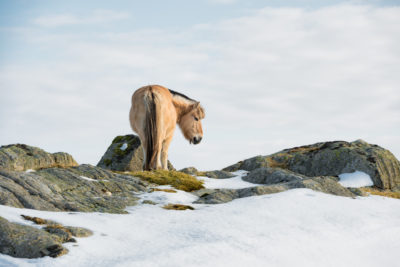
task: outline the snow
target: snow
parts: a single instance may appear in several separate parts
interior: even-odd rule
[[[252,183],[244,181],[241,178],[249,172],[241,170],[232,173],[236,175],[236,176],[232,178],[222,179],[217,179],[200,176],[196,177],[200,180],[204,180],[204,185],[206,188],[213,189],[219,188],[232,189],[236,189],[252,187],[259,185],[257,184]]]
[[[24,172],[28,173],[35,172],[35,170],[31,169],[29,169]]]
[[[369,175],[363,172],[359,171],[356,171],[352,173],[344,173],[339,175],[340,180],[339,182],[342,186],[346,187],[359,188],[357,187],[371,186],[373,185],[373,181]]]
[[[0,254],[0,266],[169,266],[355,266],[396,266],[400,247],[400,200],[376,196],[351,198],[329,195],[307,189],[295,189],[280,193],[239,199],[228,203],[216,205],[191,204],[198,197],[186,192],[169,193],[160,191],[138,195],[142,200],[151,200],[160,204],[154,205],[142,204],[128,208],[129,214],[114,214],[67,212],[50,212],[15,208],[0,205],[0,215],[11,221],[32,225],[21,218],[22,214],[54,220],[66,225],[86,227],[94,231],[94,236],[86,238],[77,238],[78,243],[64,243],[70,252],[60,258],[20,259]],[[162,209],[162,205],[168,203],[189,204],[196,209],[180,211]],[[226,183],[225,188],[231,188],[241,183],[236,177],[229,179],[214,179],[219,182]],[[215,186],[211,180],[206,179],[206,185]],[[161,186],[158,188],[171,188],[168,186]]]
[[[127,142],[126,144],[125,142],[120,148],[120,150],[124,151],[124,149],[125,151],[128,146]]]

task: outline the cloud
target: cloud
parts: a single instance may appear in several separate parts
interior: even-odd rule
[[[62,14],[41,16],[34,19],[33,22],[36,25],[44,27],[55,27],[76,25],[89,24],[95,24],[108,22],[121,20],[129,18],[130,16],[128,13],[109,10],[102,10],[98,9],[100,10],[95,10],[90,14],[86,16],[80,16],[69,14]]]
[[[260,154],[269,154],[288,147],[328,140],[342,139],[349,141],[361,138],[389,149],[400,157],[400,111],[399,77],[400,43],[400,9],[396,7],[376,7],[360,5],[337,5],[311,10],[296,8],[265,8],[244,16],[215,23],[189,26],[178,31],[167,30],[115,31],[93,33],[90,37],[79,33],[56,34],[45,32],[26,36],[30,44],[48,47],[47,53],[58,56],[58,61],[43,61],[33,66],[22,63],[3,65],[0,74],[1,87],[8,90],[0,99],[1,128],[7,130],[0,133],[1,143],[24,142],[52,150],[62,150],[70,152],[81,162],[97,163],[114,135],[131,133],[127,119],[131,95],[135,89],[143,85],[155,83],[161,84],[201,101],[207,114],[204,124],[205,135],[201,145],[190,147],[177,130],[170,151],[171,161],[179,168],[193,165],[202,169],[220,168],[242,159]]]

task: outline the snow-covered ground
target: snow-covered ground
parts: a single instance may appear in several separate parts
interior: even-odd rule
[[[68,243],[64,244],[70,251],[67,255],[57,258],[19,259],[0,254],[0,266],[159,266],[345,266],[398,266],[398,253],[400,249],[400,200],[375,196],[352,198],[334,196],[317,192],[307,189],[296,189],[280,193],[239,199],[229,203],[216,205],[191,204],[197,198],[187,192],[170,193],[159,191],[143,194],[142,199],[152,200],[161,203],[157,205],[140,205],[128,208],[129,214],[123,215],[92,213],[48,212],[0,206],[0,215],[9,220],[26,224],[32,224],[21,219],[21,214],[40,217],[57,221],[65,225],[86,227],[94,231],[94,236],[86,238],[78,238],[78,243]],[[161,206],[167,203],[179,203],[192,205],[196,210],[175,211],[162,209]],[[242,183],[236,178],[219,180],[207,180],[206,185],[213,187],[211,183],[226,183],[225,188],[231,188]]]

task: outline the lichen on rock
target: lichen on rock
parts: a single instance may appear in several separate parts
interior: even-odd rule
[[[22,144],[13,144],[13,145],[0,146],[0,170],[11,171],[23,171],[31,169],[35,170],[39,169],[57,167],[65,168],[69,167],[78,166],[77,162],[73,158],[72,156],[67,153],[61,152],[53,153],[49,153],[39,148]]]
[[[361,139],[353,142],[337,141],[320,143],[287,149],[281,151],[267,156],[259,156],[244,160],[222,169],[228,171],[235,171],[241,169],[251,171],[261,167],[278,168],[289,170],[295,173],[311,177],[320,176],[338,176],[339,174],[360,171],[367,173],[373,181],[375,186],[382,189],[400,190],[400,163],[390,151],[376,145],[369,144]]]
[[[130,134],[130,135],[119,136],[115,137],[103,156],[97,165],[99,167],[111,170],[118,171],[141,171],[143,163],[143,152],[140,140],[138,136]],[[168,160],[168,167],[170,170],[174,170],[172,165]]]

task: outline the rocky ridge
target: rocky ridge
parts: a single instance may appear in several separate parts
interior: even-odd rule
[[[139,204],[139,194],[152,191],[152,184],[125,172],[141,170],[143,156],[139,138],[133,135],[116,136],[97,166],[80,165],[67,153],[48,153],[41,149],[20,144],[4,146],[0,147],[0,204],[22,208],[53,211],[69,211],[125,213],[125,207]],[[353,142],[336,141],[319,143],[287,149],[267,156],[259,156],[244,160],[220,170],[208,171],[200,171],[193,167],[185,168],[180,171],[195,176],[204,176],[217,179],[226,179],[234,176],[233,172],[239,170],[249,171],[242,179],[255,185],[247,188],[235,189],[202,189],[192,192],[199,198],[193,203],[214,204],[224,203],[239,198],[275,193],[297,188],[306,188],[339,196],[352,197],[365,195],[364,191],[356,188],[347,188],[338,183],[338,175],[347,172],[362,171],[370,175],[376,188],[393,192],[400,192],[400,163],[391,152],[376,145],[369,144],[361,140]],[[40,229],[29,226],[12,223],[0,217],[0,252],[17,257],[59,256],[68,252],[60,245],[64,242],[73,242],[73,236],[79,235],[83,230],[60,226],[53,222],[45,220],[46,227]],[[175,204],[171,203],[173,209],[184,209]],[[25,236],[25,240],[19,240],[18,236]],[[33,251],[31,246],[37,247]]]

